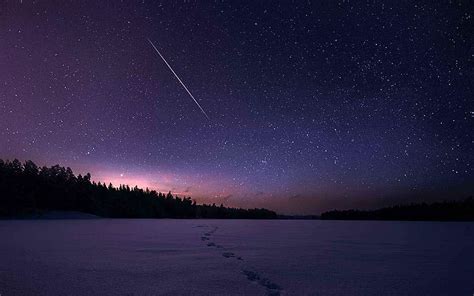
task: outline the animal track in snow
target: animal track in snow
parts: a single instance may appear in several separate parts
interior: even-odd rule
[[[231,258],[235,257],[235,254],[231,252],[225,252],[221,254],[226,258]]]
[[[263,277],[256,272],[251,270],[247,268],[248,269],[242,269],[242,272],[250,282],[253,282],[266,289],[267,296],[280,296],[283,289],[278,285],[267,278]],[[201,236],[201,240],[205,242],[207,241],[207,246],[225,250],[226,248],[210,240],[212,236],[218,229],[218,227],[214,227],[213,229],[206,232]],[[226,251],[228,252],[222,252],[222,256],[228,259],[234,258],[239,261],[243,262],[245,260],[241,257],[236,255],[235,253]],[[239,263],[240,266],[245,263]]]
[[[267,289],[267,295],[272,296],[279,296],[282,290],[282,288],[278,285],[274,283],[270,280],[266,278],[261,277],[258,273],[253,271],[243,269],[242,271],[249,281],[258,283],[258,284]]]

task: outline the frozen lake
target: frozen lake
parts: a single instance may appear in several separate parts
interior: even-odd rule
[[[343,221],[301,221],[279,220],[273,221],[235,220],[146,220],[99,219],[95,220],[52,220],[0,221],[0,292],[1,296],[22,295],[346,295],[474,295],[474,223]]]

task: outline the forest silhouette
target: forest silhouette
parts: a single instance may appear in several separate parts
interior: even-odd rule
[[[174,196],[170,191],[166,194],[149,189],[131,188],[127,185],[121,185],[117,188],[110,184],[92,182],[90,174],[76,176],[70,168],[66,168],[56,165],[49,167],[39,167],[30,160],[23,163],[16,159],[12,161],[4,161],[0,159],[0,216],[11,217],[33,214],[43,211],[77,211],[92,214],[103,217],[120,218],[222,218],[245,219],[272,219],[278,217],[275,212],[265,209],[245,209],[203,204],[199,205],[189,197],[182,197]]]
[[[275,212],[265,209],[245,209],[203,204],[199,205],[189,197],[182,197],[174,196],[170,191],[166,194],[152,190],[135,187],[131,188],[127,185],[122,185],[115,187],[111,184],[91,181],[91,174],[76,176],[69,167],[65,168],[58,165],[38,167],[35,163],[29,160],[23,163],[16,159],[12,161],[4,161],[0,159],[0,217],[18,217],[29,216],[48,211],[77,211],[102,217],[121,218],[193,218],[246,219],[272,219],[279,218],[286,219],[295,218],[295,216],[279,216]],[[321,214],[320,219],[327,220],[398,220],[467,221],[474,221],[474,199],[471,197],[464,200],[437,202],[430,204],[425,203],[393,206],[374,210],[333,210]],[[314,219],[316,216],[303,216],[304,219]]]
[[[430,204],[426,203],[400,205],[373,210],[335,210],[322,213],[320,218],[324,220],[395,220],[418,221],[474,221],[474,199],[470,197],[464,200],[436,202]]]

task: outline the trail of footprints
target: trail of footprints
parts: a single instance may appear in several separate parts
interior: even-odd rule
[[[242,274],[246,276],[247,280],[255,283],[261,286],[266,289],[268,296],[280,296],[283,290],[280,286],[274,283],[270,280],[261,276],[257,271],[253,271],[249,268],[242,268]],[[218,227],[214,227],[207,231],[201,236],[201,240],[206,243],[208,247],[213,247],[217,249],[223,250],[222,256],[226,258],[234,259],[239,261],[244,262],[243,258],[231,252],[226,251],[226,248],[221,245],[215,243],[210,240],[212,236],[218,229]],[[207,226],[203,225],[198,226],[199,227],[209,227]]]

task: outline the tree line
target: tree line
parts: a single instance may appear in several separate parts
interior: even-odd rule
[[[122,185],[115,187],[111,184],[91,181],[91,174],[76,176],[69,167],[65,168],[58,165],[38,167],[34,162],[29,160],[23,163],[16,159],[12,161],[4,161],[0,159],[0,216],[18,216],[50,210],[69,211],[78,211],[103,217],[118,218],[217,218],[248,219],[272,219],[278,217],[275,212],[265,209],[245,209],[211,205],[199,205],[189,197],[182,197],[174,196],[170,191],[166,194],[152,190],[135,187],[131,188],[127,185]]]
[[[321,214],[321,219],[330,220],[396,220],[419,221],[423,220],[430,221],[474,221],[474,199],[470,197],[464,200],[437,202],[429,204],[425,203],[404,205],[400,205],[373,210],[335,210],[326,212]]]

